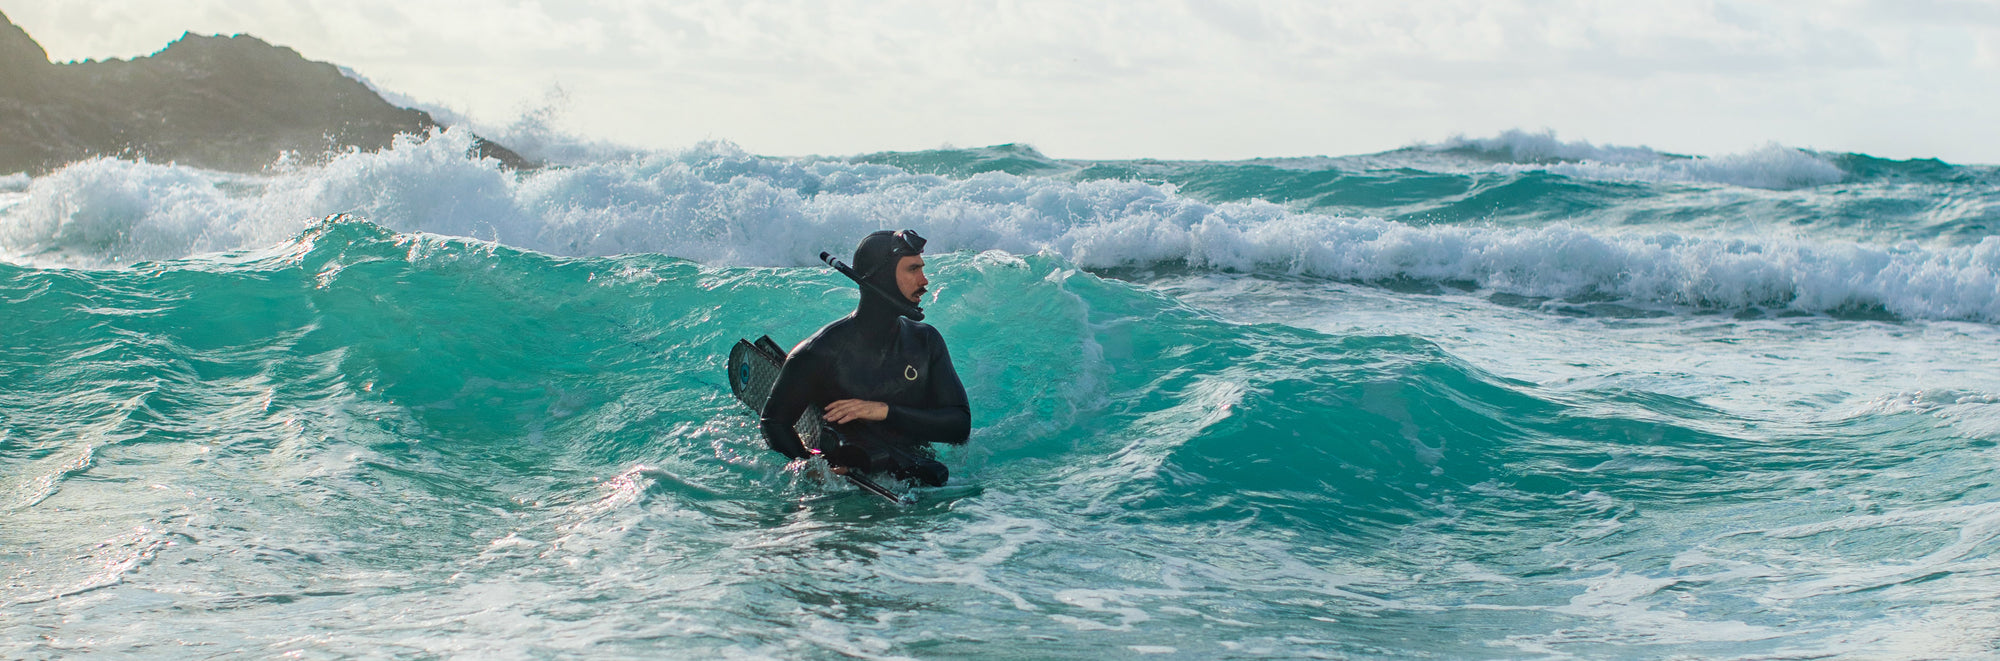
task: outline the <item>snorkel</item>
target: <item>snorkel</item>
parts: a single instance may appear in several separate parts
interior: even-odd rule
[[[912,230],[892,231],[877,231],[866,237],[856,251],[855,260],[857,264],[869,267],[867,273],[860,273],[827,252],[820,252],[821,260],[859,285],[864,296],[872,295],[886,303],[897,313],[914,321],[924,320],[923,310],[899,294],[893,279],[895,265],[902,257],[920,255],[926,241]],[[877,274],[882,273],[884,268],[888,269],[890,280],[887,284],[875,282]],[[873,254],[885,252],[881,244],[887,240],[886,255]]]

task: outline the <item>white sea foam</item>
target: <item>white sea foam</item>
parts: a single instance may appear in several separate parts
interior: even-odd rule
[[[1540,171],[1587,179],[1657,182],[1703,182],[1764,189],[1793,189],[1837,183],[1846,177],[1844,170],[1817,155],[1772,143],[1747,152],[1713,157],[1685,157],[1658,152],[1648,147],[1597,146],[1587,141],[1564,142],[1550,132],[1531,133],[1512,129],[1492,138],[1469,139],[1457,136],[1439,145],[1425,147],[1431,150],[1469,150],[1484,153],[1505,161],[1492,169],[1509,172]]]
[[[328,214],[353,213],[394,230],[472,237],[555,254],[583,256],[651,252],[728,265],[811,265],[821,250],[842,252],[867,230],[919,228],[942,250],[1053,251],[1087,268],[1149,267],[1161,264],[1358,281],[1413,280],[1469,282],[1497,292],[1554,298],[1607,297],[1651,304],[1733,308],[1754,305],[1812,312],[1879,307],[1904,317],[2000,322],[2000,236],[1965,246],[1876,245],[1779,237],[1611,233],[1558,224],[1529,228],[1418,226],[1378,219],[1305,214],[1264,202],[1211,204],[1180,195],[1172,186],[1113,180],[1074,181],[987,173],[964,179],[915,174],[884,165],[760,158],[725,143],[525,173],[507,172],[494,161],[466,158],[471,135],[450,130],[425,139],[404,138],[386,152],[349,154],[265,176],[232,175],[172,166],[97,158],[33,179],[0,214],[0,253],[12,261],[94,267],[273,244]]]

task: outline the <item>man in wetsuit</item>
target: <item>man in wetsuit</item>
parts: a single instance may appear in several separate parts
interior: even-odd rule
[[[804,446],[793,425],[809,406],[819,408],[837,433],[818,449],[838,471],[886,472],[896,477],[941,487],[947,479],[947,468],[933,457],[930,443],[963,444],[969,436],[970,418],[967,398],[939,332],[920,321],[924,314],[916,305],[928,284],[921,255],[924,240],[911,230],[874,232],[863,239],[855,251],[852,270],[842,269],[859,284],[862,293],[856,311],[825,326],[790,352],[761,415],[761,428],[771,448],[796,460],[815,454]]]

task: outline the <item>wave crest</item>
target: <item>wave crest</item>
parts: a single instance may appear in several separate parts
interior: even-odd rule
[[[1816,154],[1771,143],[1744,153],[1710,157],[1691,157],[1658,152],[1648,147],[1597,146],[1587,141],[1564,142],[1551,131],[1534,133],[1511,129],[1491,138],[1470,139],[1458,135],[1429,150],[1468,153],[1500,162],[1494,169],[1507,172],[1540,171],[1586,179],[1664,183],[1715,183],[1752,188],[1785,190],[1839,183],[1848,176],[1838,165]]]
[[[273,244],[317,218],[348,212],[393,230],[471,237],[553,254],[575,256],[657,253],[720,265],[809,265],[820,250],[843,252],[859,235],[882,228],[918,228],[941,250],[1052,251],[1088,268],[1183,264],[1199,268],[1360,281],[1413,280],[1469,282],[1496,292],[1550,298],[1607,297],[1652,304],[1715,307],[1769,306],[1811,312],[1875,308],[1910,318],[2000,321],[2000,237],[1956,247],[1888,246],[1779,237],[1617,233],[1558,223],[1531,228],[1415,225],[1381,219],[1304,213],[1261,201],[1208,203],[1183,195],[1173,185],[1111,179],[1078,181],[987,172],[960,179],[911,172],[885,164],[763,158],[726,143],[527,173],[506,172],[493,161],[466,157],[471,133],[448,130],[425,137],[406,137],[386,152],[342,154],[322,166],[298,167],[266,176],[231,175],[173,166],[101,159],[80,163],[29,182],[24,198],[0,207],[0,248],[17,261],[94,267]],[[1789,151],[1735,161],[1686,159],[1642,166],[1577,163],[1542,167],[1596,167],[1697,176],[1705,166],[1734,177],[1763,166],[1784,173]]]

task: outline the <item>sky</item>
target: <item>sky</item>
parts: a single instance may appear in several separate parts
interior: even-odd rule
[[[1767,145],[2000,165],[2000,0],[1631,1],[1621,0],[1157,0],[827,1],[701,0],[0,0],[0,10],[39,41],[55,61],[138,57],[156,51],[182,34],[249,34],[352,69],[379,87],[498,127],[539,108],[554,108],[559,128],[584,137],[644,148],[680,149],[705,140],[727,140],[764,155],[830,155],[1025,142],[1057,158],[1229,159],[1370,153],[1462,135],[1485,138],[1509,129],[1553,130],[1560,138],[1708,156],[1743,152]]]

